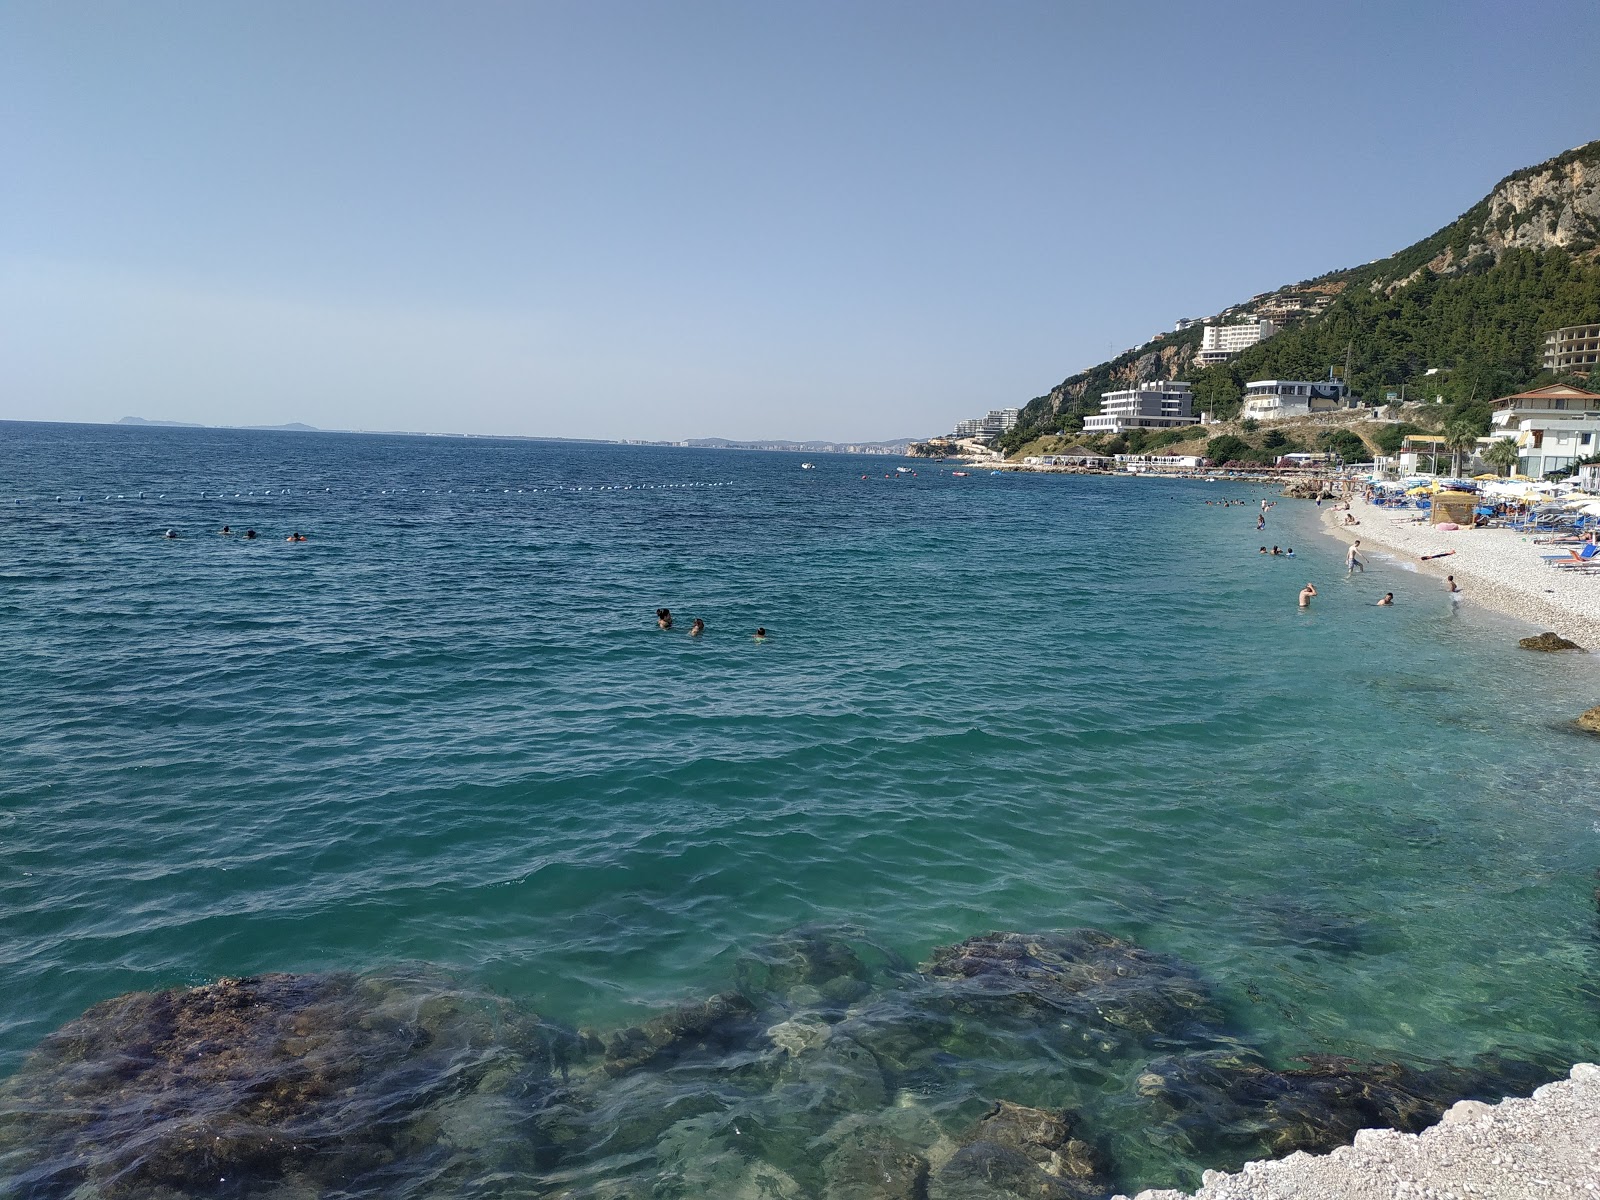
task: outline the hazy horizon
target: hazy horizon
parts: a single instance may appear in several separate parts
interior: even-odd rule
[[[113,422],[126,415],[181,422],[592,438],[876,441],[941,432],[992,407],[1020,406],[1083,367],[1264,290],[1391,254],[1455,219],[1503,177],[1600,134],[1595,109],[1549,64],[1548,38],[1506,36],[1506,10],[1486,1],[1333,7],[1007,4],[820,3],[795,9],[726,2],[431,6],[417,3],[222,8],[161,1],[144,5],[12,5],[0,13],[0,99],[8,116],[8,186],[0,197],[0,418]],[[1549,0],[1518,11],[1520,30],[1561,28],[1563,56],[1585,62],[1596,37],[1585,5]]]

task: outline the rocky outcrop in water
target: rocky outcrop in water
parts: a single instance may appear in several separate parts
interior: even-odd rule
[[[747,1042],[754,1031],[754,1006],[738,992],[723,992],[706,1000],[686,1003],[639,1026],[625,1029],[613,1035],[606,1045],[605,1071],[615,1076],[649,1064],[671,1060],[689,1053],[715,1053]]]
[[[1106,1160],[1092,1145],[1074,1135],[1075,1115],[1065,1110],[1053,1111],[1037,1109],[1000,1101],[962,1137],[962,1147],[939,1172],[929,1190],[930,1200],[1011,1200],[1016,1197],[1038,1197],[1042,1200],[1103,1200],[1110,1192]]]
[[[505,1002],[426,975],[276,975],[224,980],[196,989],[134,994],[101,1003],[48,1038],[0,1091],[0,1185],[0,1191],[43,1198],[93,1193],[96,1197],[243,1194],[279,1181],[312,1193],[377,1176],[403,1162],[443,1177],[515,1165],[529,1170],[556,1152],[541,1123],[564,1099],[562,1076],[576,1039]]]
[[[1519,639],[1518,645],[1523,649],[1548,652],[1571,650],[1582,650],[1581,646],[1553,632],[1548,631],[1538,635]]]
[[[1600,706],[1596,706],[1579,715],[1575,720],[1575,724],[1581,729],[1595,733],[1600,733]]]

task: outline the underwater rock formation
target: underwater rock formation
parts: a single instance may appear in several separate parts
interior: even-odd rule
[[[958,1010],[975,1014],[1010,1014],[1064,1021],[1145,1041],[1180,1035],[1195,1026],[1218,1026],[1222,1016],[1197,972],[1176,958],[1152,952],[1099,930],[1081,929],[1062,932],[1032,933],[994,932],[935,950],[922,971],[939,984],[945,1003]]]
[[[1043,1200],[1104,1200],[1111,1190],[1105,1158],[1090,1144],[1074,1136],[1075,1116],[1071,1112],[1035,1109],[1000,1101],[965,1134],[962,1147],[933,1179],[929,1200],[1012,1200],[1018,1196]]]
[[[0,1091],[0,1180],[32,1197],[79,1195],[86,1188],[103,1197],[242,1194],[277,1179],[314,1191],[336,1184],[351,1190],[410,1159],[439,1176],[507,1167],[533,1171],[559,1149],[542,1125],[565,1102],[562,1075],[577,1043],[573,1035],[493,997],[467,991],[429,974],[393,974],[372,976],[272,974],[156,993],[136,993],[98,1004],[45,1040]]]
[[[1203,1152],[1225,1149],[1258,1151],[1274,1157],[1300,1150],[1319,1154],[1349,1142],[1362,1128],[1386,1128],[1414,1133],[1436,1122],[1450,1105],[1461,1099],[1495,1099],[1529,1090],[1548,1076],[1546,1070],[1530,1064],[1487,1058],[1476,1069],[1447,1066],[1415,1068],[1396,1063],[1365,1064],[1332,1056],[1305,1056],[1302,1068],[1274,1072],[1255,1051],[1239,1048],[1172,1056],[1151,1061],[1137,1083],[1139,1094],[1154,1103],[1157,1120],[1176,1128],[1194,1149]]]
[[[609,1074],[618,1075],[645,1065],[668,1061],[693,1052],[716,1052],[747,1042],[755,1032],[754,1006],[738,992],[721,992],[703,1001],[687,1002],[639,1026],[625,1029],[612,1036],[606,1046],[605,1070]]]

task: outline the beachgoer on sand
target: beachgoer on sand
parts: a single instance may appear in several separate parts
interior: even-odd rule
[[[1311,599],[1317,595],[1316,589],[1309,581],[1299,593],[1299,607],[1304,608],[1309,608]]]

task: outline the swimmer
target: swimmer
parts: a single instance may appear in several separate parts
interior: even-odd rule
[[[177,539],[180,535],[174,530],[170,528],[165,531],[163,537],[166,539]]]
[[[754,635],[754,640],[758,642],[764,642],[767,638],[768,634],[764,627],[758,627]]]
[[[1271,556],[1282,556],[1282,551],[1275,544],[1271,551]]]
[[[1259,531],[1264,529],[1266,524],[1265,516],[1264,513],[1258,516],[1257,529]]]
[[[1387,592],[1380,600],[1376,602],[1376,606],[1392,606],[1394,602],[1394,596],[1392,592]]]
[[[656,612],[658,627],[663,630],[668,630],[672,628],[673,621],[670,609],[666,608],[658,608]]]
[[[689,636],[694,637],[698,637],[702,635],[706,626],[702,619],[696,618],[693,622],[689,631]]]
[[[1447,592],[1451,594],[1460,594],[1461,590],[1454,579],[1453,575],[1447,575],[1445,583]]]
[[[231,536],[232,533],[231,526],[225,525],[218,531],[220,535],[227,536]]]
[[[1267,547],[1263,545],[1260,547],[1259,552],[1260,554],[1265,555],[1269,553]]]
[[[1299,593],[1299,607],[1304,608],[1309,608],[1311,599],[1317,595],[1316,589],[1309,581]]]
[[[1294,557],[1294,552],[1292,548],[1286,548],[1285,553],[1285,557]]]
[[[253,529],[248,529],[243,536],[247,539],[254,539],[258,536],[256,531]]]

